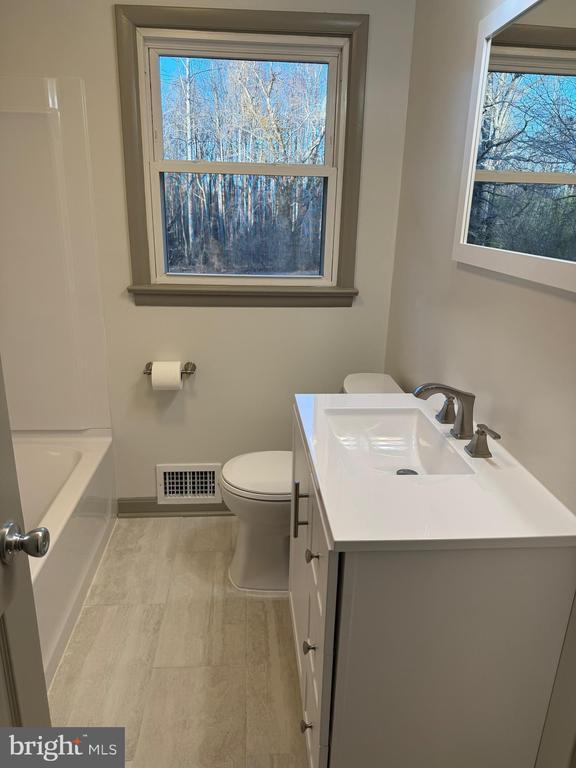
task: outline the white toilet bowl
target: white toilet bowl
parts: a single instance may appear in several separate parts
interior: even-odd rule
[[[288,590],[289,539],[290,519],[290,496],[292,477],[292,453],[288,451],[269,451],[240,455],[230,460],[223,466],[220,483],[223,499],[230,511],[237,515],[239,524],[235,551],[230,567],[230,580],[239,589],[283,592]]]

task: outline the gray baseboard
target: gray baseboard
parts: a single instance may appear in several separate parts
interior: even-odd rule
[[[158,504],[156,497],[135,497],[118,499],[118,517],[169,517],[192,516],[219,516],[231,514],[224,503],[216,504]]]

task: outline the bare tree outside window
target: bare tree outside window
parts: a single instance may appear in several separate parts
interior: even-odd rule
[[[474,244],[576,262],[576,77],[567,75],[490,71],[487,80],[467,242]],[[551,174],[563,174],[560,184]]]
[[[312,173],[315,165],[325,164],[327,111],[328,65],[323,63],[190,57],[160,55],[159,65],[163,158],[167,161],[262,164],[262,173],[249,172],[165,172],[161,174],[166,270],[169,274],[194,274],[311,277],[322,275],[326,193],[326,177]],[[310,172],[299,174],[273,171],[275,166],[310,166]]]

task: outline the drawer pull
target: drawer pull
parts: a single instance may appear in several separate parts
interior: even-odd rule
[[[305,640],[302,645],[304,655],[307,655],[310,651],[314,651],[318,648],[316,647],[318,646],[310,644],[309,642]]]
[[[309,729],[313,728],[312,724],[305,721],[306,720],[301,720],[300,723],[300,729],[303,734]]]
[[[311,563],[313,559],[319,559],[320,555],[316,553],[313,553],[310,549],[306,549],[305,552],[305,560],[307,564]]]
[[[293,537],[298,538],[298,530],[299,526],[308,525],[308,521],[299,521],[299,500],[302,498],[308,498],[308,494],[300,494],[300,482],[295,480],[293,484],[292,497],[293,519]]]

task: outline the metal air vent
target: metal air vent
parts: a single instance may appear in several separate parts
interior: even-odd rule
[[[219,482],[221,464],[163,464],[156,467],[157,477],[157,499],[159,504],[222,503]]]

